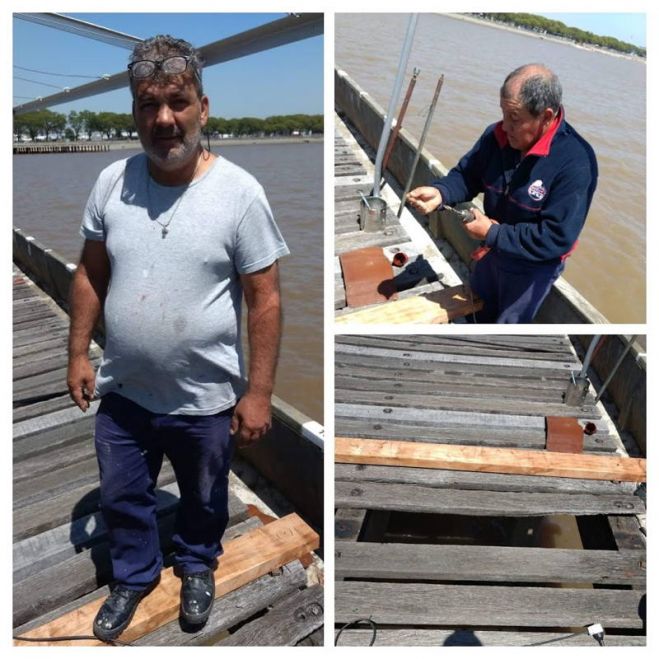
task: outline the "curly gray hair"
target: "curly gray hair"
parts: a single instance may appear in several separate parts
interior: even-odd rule
[[[136,45],[130,57],[130,64],[142,60],[149,60],[158,61],[171,56],[185,56],[188,60],[186,73],[191,72],[199,99],[203,96],[202,73],[203,62],[200,52],[185,40],[175,38],[169,35],[157,35]],[[160,81],[166,80],[168,76],[159,69],[154,75],[154,79]],[[131,92],[134,97],[134,81],[131,76]]]

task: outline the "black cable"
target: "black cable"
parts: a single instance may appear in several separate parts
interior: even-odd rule
[[[338,646],[338,641],[340,637],[344,630],[351,626],[364,622],[368,623],[371,627],[373,632],[369,646],[373,646],[374,645],[377,633],[377,629],[376,624],[370,617],[366,619],[357,619],[347,623],[339,630],[335,637],[335,646]]]
[[[588,635],[588,632],[578,632],[556,638],[529,644],[524,647],[538,646],[550,644],[565,640],[582,635]]]
[[[19,80],[26,81],[31,83],[38,84],[61,90],[63,89],[62,87],[48,83],[46,83],[30,79],[25,78],[18,76],[14,76],[14,78]]]
[[[47,637],[33,637],[13,636],[13,640],[16,640],[26,642],[43,642],[47,643],[58,642],[84,640],[92,640],[97,641],[101,640],[94,636],[69,636]],[[107,644],[115,646],[132,646],[132,644],[130,643],[117,640],[111,641],[102,641]]]
[[[16,65],[12,65],[17,69],[25,71],[54,76],[74,78],[95,79],[102,76],[93,76],[76,74],[60,73],[49,72],[23,67]]]

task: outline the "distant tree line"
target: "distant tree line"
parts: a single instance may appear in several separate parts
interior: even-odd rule
[[[137,137],[136,127],[131,113],[126,113],[79,111],[72,111],[67,115],[46,109],[14,116],[14,133],[19,139],[24,136],[32,140],[56,138],[77,141],[83,136],[89,140],[94,133],[103,135],[107,139],[133,139]],[[249,117],[227,119],[210,116],[204,134],[223,137],[228,136],[242,137],[247,136],[287,136],[295,134],[323,133],[323,115],[294,114],[268,117],[264,119]]]
[[[613,37],[602,36],[573,27],[569,27],[562,22],[537,15],[524,13],[477,13],[476,16],[506,23],[529,30],[568,39],[580,44],[586,44],[646,58],[646,49],[617,39]]]

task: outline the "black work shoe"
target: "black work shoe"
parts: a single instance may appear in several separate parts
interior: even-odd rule
[[[152,587],[137,591],[129,589],[118,584],[113,589],[110,596],[104,602],[94,620],[93,627],[93,634],[102,641],[110,641],[116,639],[128,626],[141,599],[152,590]]]
[[[182,576],[181,599],[180,613],[183,620],[190,625],[201,625],[205,624],[210,614],[213,604],[215,596],[215,591],[214,574],[210,569],[205,571],[185,574]]]

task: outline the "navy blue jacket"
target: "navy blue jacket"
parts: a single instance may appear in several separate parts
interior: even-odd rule
[[[594,150],[564,119],[562,108],[558,120],[522,159],[521,152],[510,147],[500,123],[489,126],[474,146],[446,176],[432,183],[441,193],[444,202],[450,205],[472,199],[483,191],[485,215],[501,223],[490,227],[484,242],[504,256],[534,262],[559,262],[571,252],[583,227],[597,183],[598,170]]]

